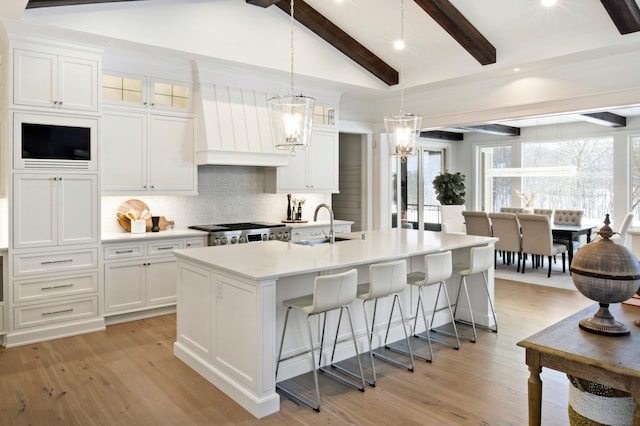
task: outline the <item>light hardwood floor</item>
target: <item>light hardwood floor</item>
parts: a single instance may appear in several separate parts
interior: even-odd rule
[[[180,361],[173,356],[172,347],[175,337],[175,316],[171,315],[111,326],[105,331],[8,349],[0,349],[0,425],[267,425],[298,424],[302,425],[377,424],[419,425],[527,425],[527,368],[524,362],[524,350],[515,345],[518,341],[592,303],[578,292],[496,279],[496,302],[500,327],[499,334],[481,330],[477,344],[464,342],[459,351],[436,345],[434,363],[418,362],[414,373],[378,362],[378,385],[374,388],[368,387],[364,393],[344,388],[327,379],[322,381],[323,406],[320,414],[283,397],[280,412],[258,421]],[[543,425],[568,425],[567,404],[568,382],[563,374],[549,370],[543,370]]]

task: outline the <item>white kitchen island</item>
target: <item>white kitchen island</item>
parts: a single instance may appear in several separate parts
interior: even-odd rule
[[[174,345],[175,355],[258,418],[279,411],[280,399],[275,389],[275,367],[284,318],[283,300],[311,293],[315,275],[335,273],[357,267],[359,283],[367,282],[369,264],[406,258],[408,271],[423,270],[423,255],[452,249],[455,264],[468,262],[469,247],[494,244],[495,238],[402,229],[390,229],[340,235],[354,240],[308,246],[288,242],[272,241],[174,251],[178,261],[177,285],[177,340]],[[312,370],[310,356],[304,352],[308,346],[304,320],[301,316],[292,315],[285,343],[283,357],[294,355],[280,366],[278,381]],[[483,286],[469,285],[474,316],[477,323],[491,325],[491,316]],[[354,302],[352,310],[360,352],[368,350],[361,302]],[[353,356],[353,346],[341,340],[347,331],[345,326],[340,335],[336,359],[345,359]],[[403,301],[406,315],[414,313],[417,294],[413,285],[408,287]],[[451,278],[451,297],[455,297],[459,276]],[[326,326],[335,328],[337,316],[329,315]],[[391,338],[402,336],[402,328],[394,326]],[[379,319],[387,318],[384,305],[379,305]],[[493,294],[493,269],[489,274],[489,289]],[[381,345],[381,332],[374,339],[374,345]],[[384,330],[384,324],[378,322],[376,332]],[[436,293],[427,295],[432,302]],[[432,306],[427,302],[428,315]],[[448,322],[443,315],[441,323]],[[439,325],[438,315],[434,325]]]

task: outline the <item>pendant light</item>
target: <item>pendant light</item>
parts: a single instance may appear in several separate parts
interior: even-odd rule
[[[384,122],[391,156],[398,157],[404,162],[407,157],[416,155],[416,143],[417,133],[421,124],[422,117],[411,114],[404,111],[404,86],[403,82],[404,62],[404,54],[402,54],[402,61],[400,77],[401,95],[401,107],[399,115],[384,116]],[[395,43],[396,47],[400,49],[404,49],[404,0],[401,0],[401,31],[400,40]]]
[[[270,98],[268,102],[271,124],[275,147],[280,150],[290,150],[293,157],[296,149],[306,149],[310,144],[312,121],[315,104],[315,99],[310,97],[299,95],[294,95],[294,45],[293,41],[294,21],[294,0],[290,0],[290,20],[291,24],[290,41],[290,49],[291,53],[290,64],[290,91],[289,95]]]

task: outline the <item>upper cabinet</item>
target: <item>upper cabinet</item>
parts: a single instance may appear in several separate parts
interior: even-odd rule
[[[188,83],[143,76],[123,74],[109,71],[104,71],[102,79],[103,103],[120,107],[141,108],[159,111],[166,111],[174,113],[191,113],[193,109],[192,85]]]
[[[99,57],[89,54],[85,55],[75,52],[70,54],[52,47],[27,46],[19,48],[15,48],[13,53],[14,59],[13,106],[52,108],[55,109],[94,112],[98,112],[98,93]]]
[[[330,129],[318,126],[312,133],[311,143],[309,149],[296,151],[289,158],[288,166],[271,169],[267,172],[270,178],[267,182],[267,190],[278,193],[305,192],[310,193],[314,192],[335,193],[339,192],[338,177],[338,141],[339,137],[337,129]]]
[[[101,149],[102,189],[104,193],[132,194],[141,193],[170,194],[195,194],[197,190],[197,168],[194,162],[194,123],[192,118],[114,110],[105,110],[103,116],[103,131]]]

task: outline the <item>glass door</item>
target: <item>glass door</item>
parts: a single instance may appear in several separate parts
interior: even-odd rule
[[[414,229],[439,230],[440,219],[439,206],[432,182],[436,175],[442,173],[444,161],[444,150],[437,150],[420,147],[416,156],[407,158],[404,162],[399,159],[392,159],[392,178],[393,190],[392,213],[392,227],[398,227],[397,215],[398,209],[398,194],[400,194],[400,201],[401,207],[400,212],[400,226]],[[400,169],[400,180],[396,177]]]

